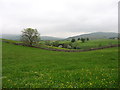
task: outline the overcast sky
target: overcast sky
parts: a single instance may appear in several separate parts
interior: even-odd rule
[[[47,36],[64,37],[68,37],[82,34],[92,32],[118,32],[118,1],[120,0],[0,0],[0,28],[4,34],[21,34],[21,30],[28,27],[35,28],[39,31],[42,36]]]

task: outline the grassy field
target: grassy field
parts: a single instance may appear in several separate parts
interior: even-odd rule
[[[99,47],[111,45],[118,44],[118,40],[112,39],[96,39],[98,40],[93,40],[85,41],[85,43],[80,42],[82,41],[77,41],[73,43],[74,45],[81,48],[82,49],[96,48]],[[60,41],[60,43],[70,43],[70,41]]]
[[[22,46],[19,46],[6,43],[3,43],[3,50],[2,54],[3,58],[3,88],[53,88],[117,88],[118,86],[118,48],[112,48],[101,50],[85,52],[60,52],[43,50],[35,48]]]
[[[72,44],[72,46],[77,47],[79,47],[79,49],[84,49],[97,48],[106,46],[118,44],[119,43],[118,40],[112,39],[99,39],[95,40],[85,41],[85,43],[80,42],[82,41],[77,41],[73,43],[70,42],[72,41],[65,41],[67,40],[59,41],[56,42],[59,42],[59,44],[67,43],[68,44]],[[55,49],[69,50],[78,50],[73,48],[71,49],[58,47],[46,45],[45,44],[46,41],[40,41],[39,43],[40,47],[44,48]],[[23,43],[20,41],[16,41],[5,39],[2,40],[10,43]],[[54,41],[49,41],[51,43],[56,41]]]
[[[79,47],[81,49],[85,49],[96,48],[110,45],[118,44],[118,40],[112,39],[96,39],[98,40],[93,40],[85,41],[85,43],[80,42],[82,41],[77,41],[73,43],[70,42],[72,41],[65,41],[67,40],[62,41],[58,41],[60,45],[61,44],[66,43],[68,44],[72,44],[72,46],[77,47]],[[48,46],[50,47],[44,45],[46,41],[42,41],[40,42],[41,46],[43,46],[49,48],[62,49],[68,49],[66,48],[61,48],[52,46]],[[54,42],[55,41],[50,41],[50,43]]]

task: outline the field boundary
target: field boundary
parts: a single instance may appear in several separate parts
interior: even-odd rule
[[[59,49],[47,48],[48,47],[44,48],[39,46],[40,47],[36,46],[27,46],[28,47],[38,48],[51,51],[56,51],[69,52],[84,52],[98,50],[108,48],[116,47],[120,47],[120,44],[116,44],[114,45],[110,45],[97,48],[84,49],[78,50],[69,50]],[[22,43],[15,43],[3,40],[1,41],[7,43],[8,43],[16,45],[26,46],[27,45],[25,45]]]
[[[84,52],[97,50],[108,48],[116,47],[120,47],[120,45],[109,45],[111,46],[107,46],[96,48],[85,49],[87,50],[83,49],[85,50],[69,50],[57,49],[44,48],[40,47],[32,46],[31,47],[43,49],[52,51],[56,51],[69,52]]]

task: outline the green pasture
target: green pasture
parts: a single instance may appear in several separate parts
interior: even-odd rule
[[[110,45],[118,44],[118,40],[110,39],[99,39],[97,40],[91,40],[87,41],[84,43],[83,43],[80,41],[75,42],[75,45],[81,48],[82,49],[86,49],[93,48],[102,47]]]
[[[2,48],[2,71],[3,78],[2,76],[3,84],[3,88],[118,88],[118,48],[112,48],[100,50],[85,52],[64,52],[50,51],[36,48],[21,46],[19,46],[7,43],[3,43]],[[94,46],[99,44],[100,43],[95,43],[95,41],[88,41],[88,42],[82,43],[80,41],[80,45],[86,46],[87,44],[88,43],[89,46]],[[102,45],[106,45],[108,43],[112,43],[110,42],[104,41],[104,43],[102,42],[101,41]],[[116,44],[116,41],[113,41],[112,44]]]
[[[80,40],[73,43],[71,41],[65,40],[57,41],[58,42],[60,43],[58,44],[64,44],[62,43],[69,44],[75,47],[79,47],[81,49],[86,49],[95,48],[107,46],[112,45],[118,44],[118,40],[112,39],[96,39],[98,40],[93,40],[85,41],[83,44]],[[48,47],[47,45],[46,47],[50,48],[63,49],[68,49],[66,48],[62,48],[51,46]],[[45,47],[45,42],[47,41],[42,41],[40,42],[41,46],[44,46]],[[49,41],[50,43],[55,42],[55,41]]]

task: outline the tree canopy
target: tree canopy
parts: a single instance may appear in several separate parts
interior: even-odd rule
[[[74,38],[70,41],[72,42],[75,42],[76,40]]]
[[[39,43],[40,39],[40,35],[37,30],[38,29],[27,28],[22,31],[21,41],[26,45],[33,46],[33,45],[37,45]]]

